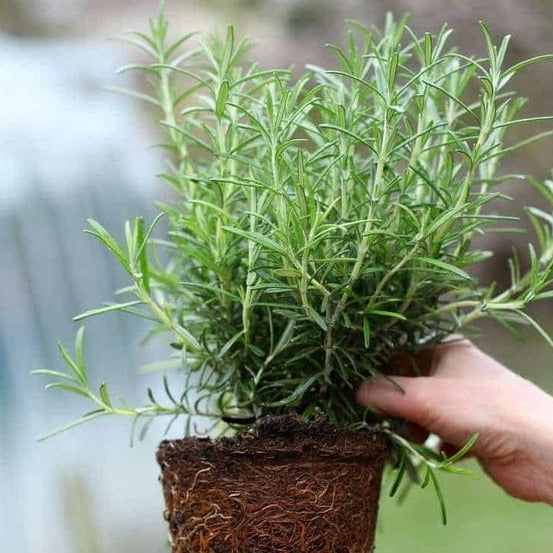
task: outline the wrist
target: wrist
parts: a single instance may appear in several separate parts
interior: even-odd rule
[[[543,484],[544,495],[543,502],[553,506],[553,429],[550,423],[549,428],[548,439],[547,439],[542,452],[542,461],[544,465],[544,486]],[[551,417],[549,420],[553,420]]]
[[[553,422],[553,397],[536,387],[536,392],[535,401],[528,411],[527,419],[529,424],[525,429],[526,436],[521,440],[528,449],[529,454],[535,458],[537,470],[535,475],[539,487],[542,491],[538,500],[553,506]]]

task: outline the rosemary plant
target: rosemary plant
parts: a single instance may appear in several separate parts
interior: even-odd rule
[[[74,357],[61,345],[68,372],[38,371],[55,379],[49,386],[84,396],[94,408],[68,427],[106,415],[123,415],[147,420],[160,414],[189,421],[195,417],[210,417],[220,434],[275,412],[323,413],[335,425],[363,425],[368,416],[353,402],[353,391],[360,382],[384,371],[397,352],[417,352],[487,316],[512,329],[521,323],[531,325],[553,346],[552,338],[524,311],[530,303],[552,296],[553,252],[553,214],[534,208],[526,209],[537,235],[537,245],[529,245],[530,269],[522,271],[517,255],[509,261],[511,286],[483,285],[471,272],[472,266],[494,254],[473,248],[473,237],[513,218],[490,210],[508,199],[497,186],[513,176],[500,174],[500,162],[509,154],[553,132],[542,132],[513,145],[506,136],[511,128],[552,117],[516,118],[525,101],[508,88],[512,78],[525,67],[553,56],[540,56],[505,67],[509,36],[496,45],[485,23],[481,25],[488,52],[483,60],[464,55],[447,44],[452,31],[445,26],[438,35],[416,36],[405,22],[388,16],[383,30],[370,30],[352,21],[345,48],[330,45],[339,63],[333,71],[310,65],[302,75],[289,70],[264,70],[244,59],[250,42],[236,40],[231,27],[223,40],[211,33],[196,47],[189,47],[191,35],[169,42],[163,10],[147,34],[133,33],[125,37],[150,58],[150,62],[125,67],[145,73],[150,91],[126,91],[152,105],[160,113],[172,164],[162,179],[173,188],[174,201],[159,206],[170,227],[167,238],[153,238],[157,220],[147,227],[142,218],[125,224],[126,243],[120,244],[94,219],[87,231],[108,248],[128,275],[131,284],[119,293],[121,300],[78,316],[75,320],[118,310],[152,321],[153,333],[163,332],[176,364],[182,387],[172,390],[164,377],[165,397],[156,397],[150,389],[146,405],[136,408],[113,398],[104,382],[97,392],[88,379],[83,353],[83,329],[78,331]],[[404,453],[399,471],[402,475],[407,462],[423,462],[422,484],[435,483],[434,469],[454,470],[453,463],[390,432]],[[527,178],[553,206],[553,183]]]

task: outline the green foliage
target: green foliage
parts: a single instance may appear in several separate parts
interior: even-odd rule
[[[115,310],[152,320],[154,331],[168,334],[183,387],[175,393],[164,379],[166,399],[158,402],[149,389],[146,407],[117,406],[103,383],[96,394],[89,385],[82,355],[82,331],[78,333],[75,360],[62,348],[70,373],[43,372],[54,378],[53,385],[89,398],[96,408],[78,422],[109,414],[149,417],[158,415],[211,417],[221,433],[238,421],[250,421],[274,412],[324,413],[332,423],[354,425],[371,419],[352,400],[358,383],[382,372],[398,351],[417,352],[487,316],[511,328],[518,324],[531,324],[551,343],[551,337],[524,311],[531,302],[550,297],[553,265],[553,214],[534,208],[527,209],[539,243],[529,247],[531,267],[524,273],[516,256],[509,262],[512,283],[506,290],[479,282],[470,269],[494,253],[475,250],[472,238],[513,218],[491,211],[490,203],[509,199],[497,189],[506,177],[499,173],[501,159],[521,147],[550,134],[551,130],[511,144],[506,135],[511,128],[551,117],[516,118],[525,101],[507,88],[512,76],[529,65],[552,57],[542,56],[504,67],[509,36],[496,46],[486,25],[481,24],[489,55],[484,59],[473,59],[448,46],[451,30],[417,37],[402,20],[387,19],[383,30],[369,30],[352,21],[345,47],[332,46],[339,68],[330,70],[310,65],[301,76],[289,70],[264,70],[244,60],[250,43],[236,40],[232,27],[223,39],[210,33],[197,48],[189,47],[191,34],[171,44],[163,11],[146,34],[132,33],[125,38],[151,58],[150,62],[125,67],[145,73],[151,90],[131,93],[160,111],[172,165],[162,179],[174,189],[174,202],[160,207],[171,228],[165,240],[152,238],[156,221],[147,229],[141,217],[125,226],[126,244],[119,244],[97,221],[90,221],[90,233],[108,248],[131,278],[120,302],[82,314],[77,320]],[[423,461],[421,485],[438,485],[433,469],[456,470],[450,460],[443,459],[391,432],[403,452],[398,473]],[[553,206],[553,184],[530,180]]]

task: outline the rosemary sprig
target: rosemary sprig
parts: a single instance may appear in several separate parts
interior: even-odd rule
[[[508,262],[512,283],[506,290],[480,283],[470,267],[493,254],[474,249],[473,237],[512,217],[490,210],[491,201],[505,198],[498,190],[501,160],[515,150],[552,134],[551,130],[512,144],[507,136],[513,127],[551,119],[547,117],[516,118],[525,101],[507,87],[515,74],[533,64],[553,58],[546,54],[505,67],[509,36],[496,45],[486,24],[480,24],[487,47],[486,59],[474,59],[449,46],[451,30],[445,27],[436,35],[416,36],[405,21],[388,16],[383,30],[370,30],[352,21],[345,47],[331,46],[339,66],[331,70],[309,65],[304,74],[295,77],[290,70],[263,70],[246,59],[248,40],[237,41],[231,27],[224,38],[209,33],[197,47],[190,46],[191,34],[170,43],[167,23],[162,10],[147,34],[135,33],[125,37],[151,59],[125,68],[143,72],[152,90],[133,94],[158,109],[172,163],[170,172],[161,177],[174,188],[174,201],[159,208],[171,227],[165,240],[153,238],[156,221],[147,230],[141,217],[126,225],[126,244],[120,244],[97,221],[90,221],[90,233],[109,249],[131,278],[121,301],[83,314],[76,319],[118,310],[151,320],[155,333],[166,332],[183,386],[175,393],[164,379],[166,403],[159,402],[149,390],[147,405],[137,408],[113,401],[104,383],[95,392],[88,381],[82,350],[82,329],[77,336],[75,359],[59,346],[70,372],[38,371],[54,380],[50,385],[87,398],[95,408],[68,427],[105,415],[186,417],[211,417],[221,431],[225,421],[252,420],[274,412],[324,413],[333,424],[358,425],[365,415],[355,404],[351,394],[359,382],[383,371],[397,351],[417,352],[487,316],[509,327],[529,323],[553,346],[553,339],[524,311],[532,302],[550,298],[553,269],[553,213],[533,208],[526,210],[538,237],[537,245],[529,245],[530,268],[524,273],[516,256]],[[403,454],[398,473],[423,462],[422,485],[438,485],[434,470],[455,470],[452,464],[392,433]],[[552,182],[527,178],[553,207]],[[169,263],[160,262],[159,248],[169,251]]]

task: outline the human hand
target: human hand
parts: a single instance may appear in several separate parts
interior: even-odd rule
[[[529,381],[517,375],[481,351],[468,340],[441,344],[434,350],[427,363],[428,376],[392,376],[393,380],[403,389],[404,393],[384,378],[378,378],[362,385],[357,392],[357,401],[383,414],[408,420],[428,432],[436,434],[445,442],[459,449],[477,432],[479,438],[472,450],[485,470],[497,484],[512,496],[529,501],[540,501],[553,505],[553,398]]]

